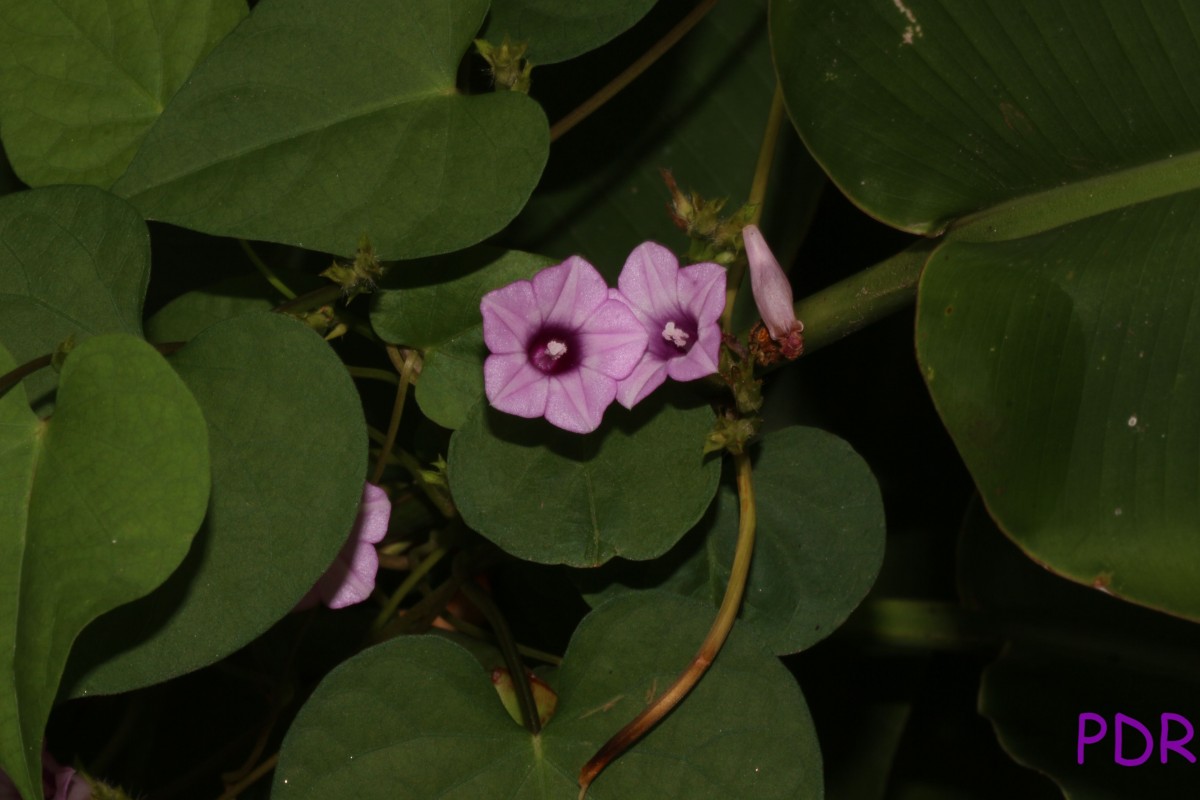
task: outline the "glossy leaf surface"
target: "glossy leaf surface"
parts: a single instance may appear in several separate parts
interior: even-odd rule
[[[1200,333],[1193,321],[1200,304],[1200,281],[1190,256],[1200,245],[1200,193],[1190,193],[1094,218],[1040,236],[993,244],[948,243],[928,263],[919,295],[918,356],[935,401],[990,510],[1001,525],[1033,557],[1076,581],[1103,586],[1114,595],[1200,619],[1200,585],[1191,566],[1200,559],[1195,523],[1200,517],[1200,418],[1194,413],[1200,392]]]
[[[835,0],[772,0],[772,42],[791,117],[815,157],[844,192],[871,215],[912,232],[937,232],[954,220],[976,212],[995,217],[993,236],[1019,216],[1041,229],[1061,222],[1060,215],[1081,215],[1192,186],[1200,180],[1200,91],[1188,76],[1200,63],[1200,44],[1191,33],[1200,25],[1200,9],[1188,2],[1100,5],[1084,0],[961,3],[945,0],[914,3],[842,3]]]
[[[1200,185],[1200,105],[1190,73],[1200,68],[1200,46],[1189,32],[1200,20],[1189,3],[1097,6],[1083,0],[1032,2],[841,4],[819,0],[773,0],[772,37],[791,117],[818,160],[853,201],[889,224],[926,234],[949,228],[948,241],[931,256],[920,283],[917,350],[934,401],[995,518],[1030,554],[1064,576],[1105,585],[1124,598],[1197,619],[1200,596],[1184,555],[1194,550],[1200,430],[1190,419],[1200,391],[1192,377],[1200,360],[1200,341],[1186,323],[1197,303],[1193,274],[1195,191]]]

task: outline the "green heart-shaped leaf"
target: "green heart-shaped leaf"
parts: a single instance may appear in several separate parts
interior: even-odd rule
[[[70,649],[79,631],[100,614],[149,593],[179,566],[202,519],[209,492],[208,434],[198,405],[182,381],[148,344],[125,334],[107,334],[90,338],[73,350],[63,365],[54,416],[41,421],[29,411],[22,387],[12,388],[0,398],[0,652],[7,654],[0,671],[0,749],[0,763],[25,797],[41,797],[41,738]],[[11,356],[0,347],[0,375],[16,365]]]
[[[7,0],[0,12],[0,123],[5,149],[17,174],[30,186],[77,183],[109,187],[125,170],[146,133],[193,68],[247,13],[245,0],[157,0],[152,4],[131,0],[56,0]]]
[[[127,203],[102,190],[81,186],[60,186],[20,192],[0,198],[0,335],[13,356],[21,363],[51,352],[71,335],[79,341],[91,334],[123,332],[141,336],[141,315],[150,269],[149,234],[138,212]],[[39,402],[54,386],[55,376],[49,370],[32,376],[26,383],[32,399]]]
[[[174,97],[114,190],[136,204],[147,216],[215,234],[281,242],[333,253],[351,253],[365,232],[382,258],[409,258],[451,251],[476,243],[500,229],[520,210],[542,172],[548,148],[548,129],[541,108],[527,96],[512,92],[467,96],[456,91],[457,66],[488,11],[485,0],[264,0],[244,23],[223,40]]]
[[[75,694],[119,692],[159,682],[219,660],[259,636],[294,606],[334,559],[353,526],[362,492],[366,462],[366,437],[361,402],[345,369],[328,345],[306,327],[281,315],[255,313],[210,326],[170,359],[203,408],[212,437],[213,491],[204,525],[181,569],[151,595],[100,619],[83,633],[69,669],[69,689]]]
[[[584,763],[611,736],[669,684],[689,661],[712,619],[706,606],[668,595],[620,598],[595,610],[580,625],[564,657],[563,667],[547,678],[559,696],[557,712],[538,737],[532,736],[509,717],[483,669],[469,652],[439,637],[403,637],[363,652],[328,675],[294,721],[283,745],[271,796],[291,800],[311,798],[411,798],[415,800],[509,797],[537,800],[574,800],[578,795],[577,776]],[[750,636],[736,628],[702,682],[664,722],[599,776],[587,795],[594,800],[676,797],[808,800],[822,796],[821,759],[808,710],[792,676]]]
[[[452,436],[448,459],[449,482],[456,503],[466,523],[514,556],[541,563],[563,563],[575,566],[597,566],[617,555],[633,559],[655,558],[668,550],[698,521],[712,500],[719,478],[719,460],[703,457],[702,446],[713,421],[708,406],[684,409],[667,403],[662,390],[631,411],[611,405],[599,430],[586,436],[562,431],[541,419],[527,420],[497,412],[485,403],[475,405],[461,428]]]
[[[833,632],[866,595],[879,571],[883,556],[885,523],[880,491],[867,465],[845,441],[815,428],[790,427],[767,435],[755,448],[753,479],[757,519],[755,553],[739,618],[779,655],[805,649]],[[734,487],[725,485],[706,519],[667,555],[643,564],[616,560],[596,570],[581,571],[574,576],[590,602],[630,592],[661,589],[707,601],[713,609],[720,606],[728,581],[738,534],[739,501]]]

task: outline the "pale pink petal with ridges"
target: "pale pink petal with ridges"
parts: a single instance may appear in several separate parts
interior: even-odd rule
[[[548,383],[545,375],[529,363],[524,353],[514,354],[492,355],[485,360],[484,369],[485,391],[490,404],[501,411],[528,418],[542,416],[546,408]]]
[[[518,281],[486,294],[481,301],[480,308],[483,321],[483,338],[492,353],[507,353],[524,352],[528,342],[541,324],[541,315],[537,307],[532,284],[528,281]]]
[[[664,383],[668,372],[668,362],[653,358],[646,358],[639,363],[628,377],[618,383],[616,399],[623,406],[630,409]]]
[[[697,315],[697,321],[700,326],[706,326],[719,320],[725,306],[727,272],[724,267],[714,263],[708,262],[688,266],[680,270],[678,281],[679,287],[678,295],[682,307],[690,310]]]
[[[577,256],[571,256],[560,264],[541,271],[532,279],[533,289],[538,307],[542,309],[545,322],[576,330],[608,297],[608,288],[603,278],[589,262]]]
[[[648,335],[631,310],[619,300],[609,300],[598,309],[587,322],[578,337],[583,354],[582,365],[598,371],[615,379],[624,378],[632,371],[646,350]]]
[[[568,431],[579,433],[589,433],[599,426],[605,409],[612,401],[616,392],[616,381],[593,370],[581,368],[575,371],[564,373],[551,379],[545,414],[546,419],[553,424]]]
[[[676,307],[679,301],[676,282],[679,267],[677,258],[666,248],[654,242],[646,242],[634,249],[628,258],[618,280],[618,287],[630,304],[650,317],[654,317],[660,309],[668,309]]]

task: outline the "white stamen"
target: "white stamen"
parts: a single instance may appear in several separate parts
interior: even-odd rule
[[[662,332],[662,337],[677,346],[681,348],[685,346],[689,337],[688,333],[677,327],[673,321],[668,321]]]
[[[566,353],[568,348],[565,343],[557,340],[550,340],[546,346],[546,353],[556,360]]]

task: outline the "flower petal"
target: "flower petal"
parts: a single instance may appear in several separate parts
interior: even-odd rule
[[[362,602],[368,598],[373,590],[378,569],[378,554],[373,544],[357,541],[344,547],[333,567],[319,581],[322,597],[326,605],[332,609],[339,609]]]
[[[551,379],[545,413],[546,419],[558,427],[576,433],[588,433],[599,427],[604,411],[614,398],[617,390],[617,382],[608,376],[587,368],[580,369],[558,375]]]
[[[546,375],[529,363],[525,352],[491,355],[485,360],[484,367],[485,392],[490,404],[499,410],[519,416],[529,418],[540,417],[545,412],[549,382]]]
[[[664,383],[668,373],[668,363],[654,356],[648,352],[642,360],[628,377],[618,383],[616,399],[623,406],[630,409]]]
[[[719,326],[715,323],[711,323],[699,329],[697,341],[686,355],[667,360],[667,374],[675,381],[692,381],[716,373],[718,369],[719,348],[721,339]]]
[[[608,288],[603,278],[590,263],[578,256],[571,256],[560,264],[543,270],[532,278],[532,287],[544,322],[575,330],[603,303],[608,299]]]
[[[624,378],[636,367],[647,347],[648,339],[647,331],[629,307],[619,300],[607,300],[580,328],[578,338],[583,355],[581,365],[598,371],[614,379]]]
[[[486,294],[481,300],[480,309],[483,320],[483,339],[492,353],[523,353],[528,342],[543,321],[531,281],[517,281]]]
[[[386,536],[392,508],[390,500],[383,488],[366,481],[354,532],[358,541],[374,544],[380,542]]]
[[[705,262],[691,265],[680,270],[677,282],[680,305],[695,315],[698,326],[702,328],[719,320],[725,307],[727,271],[724,267],[712,262]]]
[[[676,281],[679,270],[678,261],[672,252],[660,244],[648,241],[635,248],[628,258],[618,279],[618,287],[630,304],[651,317],[660,316],[662,312],[671,313],[680,306]]]

